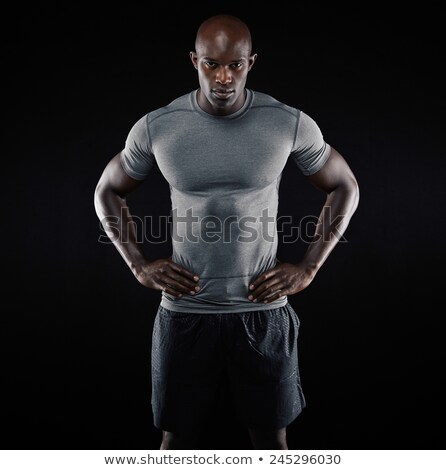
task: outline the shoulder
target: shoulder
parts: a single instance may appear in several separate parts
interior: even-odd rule
[[[145,117],[148,124],[149,124],[161,117],[167,116],[172,117],[176,114],[181,114],[191,112],[193,112],[191,101],[191,96],[193,92],[189,92],[175,99],[165,106],[152,111],[148,113]]]
[[[133,125],[130,131],[130,137],[137,139],[148,139],[149,134],[148,130],[152,122],[156,121],[160,117],[167,115],[171,115],[173,112],[181,110],[188,110],[188,104],[190,100],[190,92],[175,99],[166,105],[148,112],[139,118]]]
[[[253,99],[252,108],[268,108],[276,111],[280,114],[287,114],[293,116],[298,119],[300,115],[301,111],[297,108],[286,104],[280,101],[268,94],[261,92],[252,90],[253,94]]]

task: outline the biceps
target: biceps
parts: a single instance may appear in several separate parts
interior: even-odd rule
[[[115,157],[112,158],[104,170],[98,183],[97,190],[108,190],[113,192],[122,197],[124,197],[138,187],[143,181],[136,180],[127,175],[122,166],[120,161],[121,155],[119,152]]]
[[[330,192],[342,186],[348,186],[356,184],[356,180],[349,166],[341,154],[332,147],[330,156],[325,164],[319,171],[312,175],[308,176],[309,181],[317,188],[325,192]]]

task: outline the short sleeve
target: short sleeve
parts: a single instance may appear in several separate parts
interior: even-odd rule
[[[330,156],[331,148],[324,140],[322,133],[315,121],[301,110],[300,113],[294,146],[291,155],[297,165],[304,175],[308,176],[313,174],[320,170]]]
[[[126,140],[124,149],[121,153],[121,163],[124,170],[129,176],[137,180],[144,180],[147,176],[155,162],[154,156],[152,152],[151,145],[147,123],[147,115],[136,122],[130,131]]]

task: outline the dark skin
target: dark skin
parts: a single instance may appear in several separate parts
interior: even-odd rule
[[[148,261],[137,242],[134,226],[131,222],[131,215],[126,202],[126,196],[135,190],[142,183],[127,175],[122,168],[119,153],[107,165],[98,183],[95,194],[95,202],[96,210],[101,221],[105,221],[107,217],[123,218],[119,230],[106,230],[115,245],[139,282],[147,288],[166,292],[178,298],[185,294],[193,295],[200,289],[198,285],[199,276],[174,262],[170,258]]]
[[[297,263],[280,263],[254,280],[249,287],[252,293],[247,297],[254,302],[269,303],[284,295],[293,295],[303,290],[310,285],[316,274],[345,231],[352,215],[357,206],[359,195],[356,179],[342,156],[332,147],[330,157],[320,171],[306,178],[317,188],[327,195],[324,206],[330,208],[330,213],[326,210],[322,210],[319,219],[314,238],[301,261]]]
[[[327,195],[325,205],[331,208],[330,216],[322,209],[313,242],[309,246],[302,260],[295,263],[281,263],[252,280],[247,298],[254,303],[270,303],[285,295],[293,295],[308,287],[346,229],[358,203],[359,195],[357,182],[350,168],[339,152],[332,148],[330,157],[321,170],[307,178],[312,185]],[[249,30],[245,24],[236,18],[220,15],[204,21],[197,33],[196,50],[190,53],[191,60],[197,71],[200,86],[197,97],[198,104],[207,113],[218,116],[230,115],[240,109],[245,101],[245,87],[248,75],[258,56],[251,53],[251,38]],[[119,153],[109,162],[98,183],[95,194],[95,204],[98,217],[103,221],[109,216],[121,219],[120,229],[103,225],[116,247],[139,282],[148,288],[165,292],[177,298],[199,292],[199,273],[192,272],[168,258],[148,261],[137,242],[126,201],[126,197],[142,183],[128,176],[121,167]],[[286,428],[266,430],[249,429],[249,433],[255,449],[287,449],[286,438]],[[199,448],[199,442],[186,444],[179,436],[171,432],[163,431],[162,449],[187,448]]]
[[[216,19],[209,23],[204,23],[198,30],[195,51],[190,52],[191,61],[198,72],[198,77],[200,86],[197,99],[199,106],[209,114],[222,116],[232,114],[241,108],[245,101],[245,86],[248,74],[256,60],[258,54],[251,54],[251,39],[249,29],[242,23]]]

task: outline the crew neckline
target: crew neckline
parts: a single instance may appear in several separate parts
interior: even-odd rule
[[[193,109],[202,115],[209,119],[216,120],[230,120],[238,118],[245,114],[251,106],[253,99],[254,92],[246,87],[246,97],[245,101],[243,105],[240,109],[235,112],[228,115],[222,115],[224,116],[210,114],[202,109],[199,105],[197,100],[197,96],[199,87],[190,93],[190,99]]]

